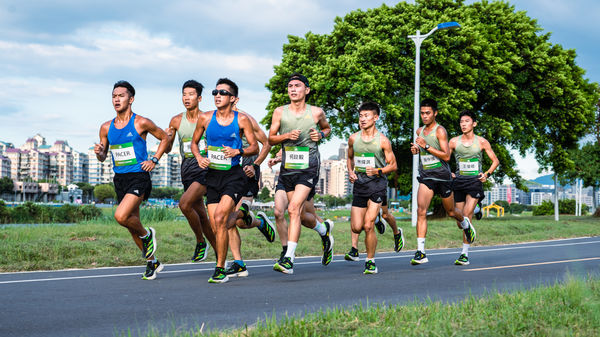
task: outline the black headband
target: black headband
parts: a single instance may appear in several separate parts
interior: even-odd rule
[[[291,76],[288,81],[288,85],[292,80],[298,80],[302,82],[307,86],[305,87],[310,87],[308,79],[305,76],[298,74]]]

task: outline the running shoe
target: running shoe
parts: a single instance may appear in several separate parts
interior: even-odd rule
[[[333,254],[334,238],[331,232],[335,224],[330,220],[328,219],[323,222],[327,229],[326,234],[321,236],[323,248],[323,252],[322,263],[323,265],[327,265],[331,262]]]
[[[478,202],[476,207],[475,210],[475,214],[474,214],[477,220],[481,220],[481,219],[483,215],[482,211],[482,207],[481,202]]]
[[[242,211],[243,216],[242,219],[246,225],[246,226],[250,227],[251,226],[254,219],[254,214],[250,209],[250,203],[246,200],[241,203],[239,210]]]
[[[273,269],[273,270],[287,274],[293,274],[293,262],[292,262],[290,257],[286,257],[284,256],[278,261],[274,264]]]
[[[463,230],[465,234],[465,237],[468,243],[470,244],[474,242],[476,238],[476,231],[474,227],[467,217],[464,218],[466,219],[469,224],[468,228]]]
[[[350,251],[344,255],[346,256],[343,258],[348,261],[358,261],[359,259],[359,253],[357,249],[353,247],[352,247]]]
[[[156,278],[157,274],[158,273],[162,271],[164,266],[157,260],[155,261],[157,262],[147,261],[146,271],[145,271],[141,279],[148,280],[153,280]]]
[[[375,227],[379,234],[384,234],[386,229],[386,227],[381,216],[381,211],[380,213],[375,220]]]
[[[216,267],[214,273],[208,280],[209,283],[224,283],[229,281],[229,279],[224,268],[218,267]]]
[[[282,249],[281,254],[280,252],[280,257],[278,261],[282,260],[285,255],[287,251],[287,249]]]
[[[456,260],[454,264],[457,265],[469,265],[469,263],[468,256],[464,254],[461,254],[457,260]]]
[[[414,265],[422,264],[425,263],[429,262],[425,254],[420,251],[417,251],[415,254],[414,258],[411,260],[411,264]]]
[[[378,270],[374,261],[366,261],[365,263],[365,267],[364,274],[374,274],[378,273]]]
[[[230,265],[225,272],[229,277],[246,277],[248,276],[248,272],[246,266],[247,265],[241,265],[234,261]]]
[[[194,262],[199,262],[205,260],[207,257],[207,248],[208,246],[206,242],[201,242],[196,244],[196,246],[194,254],[192,258],[193,263]]]
[[[257,212],[256,218],[261,221],[262,225],[258,227],[257,227],[261,233],[265,236],[268,242],[274,242],[275,238],[275,227],[273,224],[264,212],[260,211],[261,212]]]
[[[400,252],[404,246],[404,239],[403,232],[402,228],[398,227],[399,231],[399,233],[398,234],[394,234],[394,248],[395,252]]]
[[[145,238],[141,238],[143,250],[143,252],[142,256],[147,259],[148,258],[152,256],[153,256],[156,251],[157,245],[155,235],[155,230],[151,227],[145,227],[145,228],[150,234]]]

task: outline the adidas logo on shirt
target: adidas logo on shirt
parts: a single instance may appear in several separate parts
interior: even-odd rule
[[[126,136],[127,137],[133,137],[133,135],[130,131]]]
[[[229,136],[232,138],[236,138],[237,137],[235,133],[233,133]]]

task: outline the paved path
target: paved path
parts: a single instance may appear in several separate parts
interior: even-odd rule
[[[168,331],[174,326],[239,327],[273,315],[300,314],[325,308],[371,303],[393,304],[428,298],[446,301],[458,300],[469,294],[479,295],[489,291],[507,291],[563,281],[568,274],[580,276],[591,274],[598,275],[600,270],[600,237],[595,237],[489,247],[475,247],[470,251],[471,266],[454,266],[453,262],[459,254],[457,249],[427,250],[430,263],[412,267],[409,262],[415,252],[387,253],[377,255],[378,275],[363,275],[364,261],[361,254],[361,262],[345,262],[342,256],[336,256],[329,267],[320,266],[320,257],[297,258],[293,275],[285,275],[272,271],[273,260],[247,261],[250,276],[219,285],[208,284],[207,280],[213,271],[214,263],[166,265],[164,270],[154,282],[139,279],[145,267],[130,267],[0,274],[0,336],[108,336],[130,330],[133,335],[144,335],[149,325]]]

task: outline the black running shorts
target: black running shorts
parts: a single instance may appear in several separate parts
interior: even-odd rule
[[[421,177],[418,177],[418,181],[426,186],[436,194],[441,196],[443,199],[450,197],[452,193],[452,181],[444,181],[425,179],[421,179]]]
[[[248,197],[257,197],[259,192],[260,169],[259,165],[254,165],[255,173],[254,177],[248,177],[243,171],[245,179],[245,184],[243,192],[243,196]]]
[[[227,170],[218,170],[209,168],[206,175],[207,191],[207,204],[215,203],[219,203],[223,195],[229,195],[233,200],[236,205],[242,197],[246,182],[246,177],[240,165],[236,165]]]
[[[466,196],[469,195],[473,198],[478,199],[479,202],[483,200],[485,196],[483,189],[483,183],[476,177],[471,176],[469,177],[457,176],[457,178],[453,180],[453,186],[454,196],[455,202],[466,202]]]
[[[194,182],[198,182],[202,185],[206,185],[206,175],[209,169],[199,167],[199,166],[195,157],[185,158],[181,166],[181,178],[184,188],[185,192]]]
[[[120,203],[126,194],[132,194],[138,197],[143,197],[145,201],[149,198],[152,188],[152,183],[149,172],[134,172],[130,173],[115,173],[113,180],[118,203]]]

